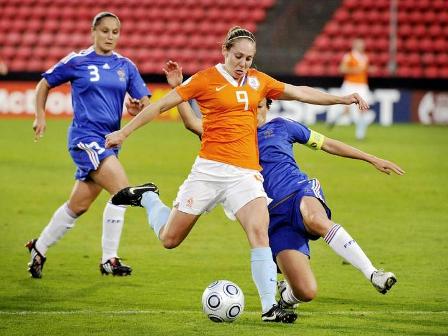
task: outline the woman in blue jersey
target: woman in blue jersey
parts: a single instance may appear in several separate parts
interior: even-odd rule
[[[317,283],[310,266],[309,259],[310,255],[309,240],[315,240],[322,237],[334,252],[362,272],[365,276],[380,293],[385,294],[397,280],[393,273],[376,269],[357,243],[342,226],[332,221],[330,210],[326,203],[321,186],[317,179],[309,179],[307,175],[301,171],[295,160],[293,152],[293,143],[299,143],[316,150],[321,149],[328,153],[339,156],[366,161],[382,172],[389,174],[393,172],[401,176],[405,172],[394,163],[366,153],[339,141],[324,136],[295,121],[283,118],[276,118],[266,123],[266,117],[271,101],[262,100],[258,107],[258,143],[265,191],[272,200],[269,209],[270,220],[269,229],[270,244],[274,258],[286,280],[279,282],[280,302],[284,307],[292,307],[301,302],[311,301],[317,294]]]
[[[325,201],[319,181],[315,179],[309,179],[307,175],[301,171],[294,158],[293,143],[299,143],[316,150],[320,149],[334,155],[366,161],[382,172],[389,174],[393,172],[401,176],[405,172],[394,163],[363,152],[339,141],[324,136],[297,122],[283,118],[276,118],[266,123],[266,115],[272,101],[264,99],[258,104],[258,142],[260,162],[264,179],[263,185],[267,194],[272,200],[268,208],[270,217],[269,230],[269,244],[278,267],[286,279],[278,283],[281,305],[286,308],[291,308],[300,302],[312,301],[317,291],[317,284],[309,262],[310,253],[308,240],[315,240],[322,237],[335,252],[349,263],[361,271],[364,275],[380,293],[384,294],[397,282],[394,273],[377,270],[356,242],[341,225],[337,224],[331,220],[331,212]],[[202,123],[186,102],[177,106],[186,127],[200,136],[202,132]],[[179,71],[177,65],[172,67],[172,71]],[[179,80],[173,82],[177,84]]]
[[[72,100],[74,116],[68,132],[68,149],[77,168],[75,176],[76,181],[68,201],[58,208],[47,225],[38,238],[26,243],[31,255],[29,270],[33,278],[41,278],[48,248],[62,238],[67,231],[73,227],[77,218],[87,210],[103,189],[112,195],[129,184],[125,171],[117,157],[118,149],[105,149],[105,135],[120,129],[125,93],[130,94],[133,104],[127,105],[128,112],[135,115],[142,107],[149,104],[150,93],[142,79],[135,65],[128,59],[114,52],[120,33],[120,21],[115,14],[108,12],[101,12],[93,18],[92,29],[93,46],[78,53],[73,52],[43,74],[43,78],[36,87],[36,116],[33,126],[36,141],[43,136],[46,128],[45,113],[45,105],[50,89],[67,82],[71,82]],[[121,263],[117,254],[126,207],[116,206],[108,202],[103,212],[102,257],[100,268],[101,274],[126,275],[131,274],[131,268]]]

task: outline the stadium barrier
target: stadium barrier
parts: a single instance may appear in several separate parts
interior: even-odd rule
[[[372,98],[371,109],[375,114],[374,122],[387,126],[397,123],[405,123],[409,122],[427,124],[448,124],[448,91],[435,91],[404,89],[377,88],[372,91]],[[34,90],[37,82],[23,81],[1,81],[0,86],[0,118],[18,118],[27,117],[32,118],[34,114]],[[272,106],[269,117],[284,116],[311,125],[319,121],[332,120],[339,112],[342,107],[338,105],[334,106],[319,106],[287,101],[276,101]],[[47,102],[47,117],[70,117],[72,113],[70,85],[64,85],[51,90]],[[153,101],[158,99],[170,90],[169,85],[156,83],[148,85],[153,94]],[[180,120],[176,108],[160,115],[160,120]],[[339,94],[339,88],[322,89],[333,94]],[[350,120],[341,118],[341,123],[345,123]]]

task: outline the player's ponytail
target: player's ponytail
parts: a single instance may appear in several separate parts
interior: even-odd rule
[[[223,46],[227,49],[225,50],[230,50],[234,44],[235,41],[240,38],[245,38],[251,40],[255,45],[256,41],[255,36],[249,31],[239,26],[233,26],[228,32],[225,40],[223,44]]]

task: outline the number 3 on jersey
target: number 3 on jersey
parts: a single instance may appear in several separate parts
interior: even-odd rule
[[[246,104],[245,105],[244,110],[248,110],[249,103],[248,96],[247,92],[245,91],[236,91],[236,96],[237,102]]]
[[[90,74],[91,75],[90,80],[92,82],[94,82],[99,81],[100,77],[98,70],[98,67],[94,65],[90,65],[87,67],[90,71],[89,75]]]

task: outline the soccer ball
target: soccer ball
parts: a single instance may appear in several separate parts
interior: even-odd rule
[[[219,280],[211,283],[204,291],[202,297],[202,304],[204,313],[208,316],[208,318],[214,322],[232,322],[244,311],[244,295],[241,289],[233,282],[226,280]]]

